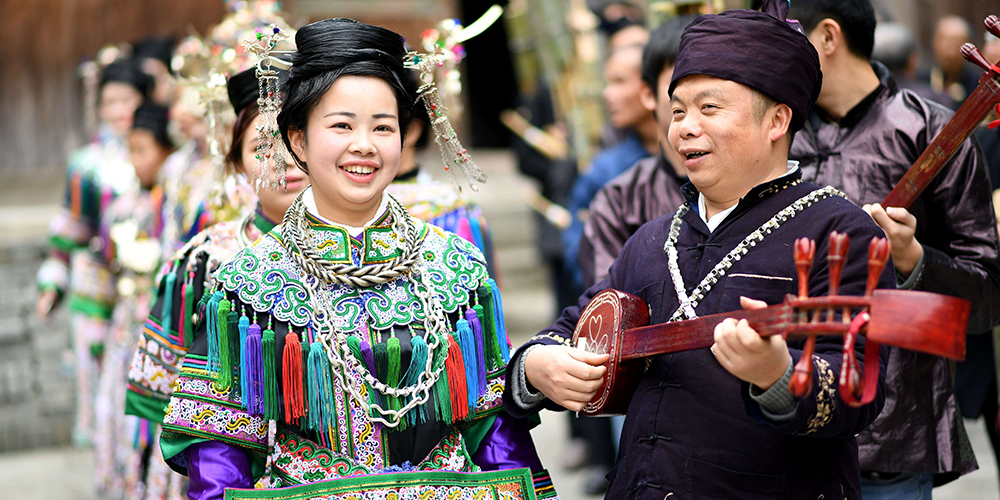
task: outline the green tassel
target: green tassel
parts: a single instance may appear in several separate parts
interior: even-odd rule
[[[420,374],[426,367],[428,349],[425,341],[419,335],[413,334],[411,338],[411,361],[407,371],[402,378],[402,387],[407,387],[415,385]],[[419,405],[413,410],[407,413],[406,418],[407,422],[411,425],[415,425],[426,421],[426,409],[428,402]]]
[[[482,324],[484,340],[486,348],[486,355],[488,371],[498,370],[504,366],[503,355],[496,332],[496,324],[492,296],[487,286],[479,288],[480,304],[473,307]]]
[[[360,348],[360,341],[358,337],[352,335],[347,337],[347,342],[348,346],[355,358],[360,362],[362,366],[365,366],[365,361]]]
[[[377,379],[383,383],[387,383],[388,359],[388,353],[386,344],[379,343],[372,346],[376,368],[376,372],[373,374]],[[377,392],[371,387],[371,399],[374,403],[379,401]],[[372,416],[375,417],[377,416],[373,411]]]
[[[387,350],[388,366],[387,385],[393,388],[399,388],[401,365],[401,347],[399,339],[393,335],[387,342]],[[401,406],[399,397],[388,396],[388,405],[390,410],[399,410]],[[406,421],[401,419],[397,429],[401,431],[405,429]]]
[[[184,333],[185,331],[184,347],[190,348],[193,342],[195,323],[194,319],[197,313],[194,307],[194,293],[193,284],[185,284],[184,287],[185,292],[183,297],[184,303],[185,318],[180,319],[185,322],[185,324]]]
[[[232,348],[232,338],[238,335],[237,325],[238,321],[238,316],[236,312],[232,310],[232,303],[225,299],[220,302],[218,315],[219,329],[219,372],[216,378],[218,388],[223,391],[229,390],[232,384],[233,367]]]
[[[206,306],[204,316],[206,317],[208,346],[207,353],[207,368],[212,377],[217,380],[219,371],[220,364],[219,327],[224,324],[226,320],[224,315],[220,318],[218,313],[221,302],[226,298],[222,291],[215,291]]]
[[[264,331],[262,335],[262,353],[264,369],[263,375],[265,386],[265,418],[276,421],[279,417],[279,412],[277,382],[277,376],[275,364],[275,332],[271,329],[269,324],[269,328]]]
[[[164,294],[162,299],[163,303],[161,310],[161,321],[163,337],[169,339],[173,337],[172,330],[176,325],[172,325],[173,303],[173,294],[176,281],[176,277],[172,265],[164,280]]]
[[[448,355],[448,346],[446,334],[442,335],[438,335],[439,345],[436,351],[436,357],[433,363],[433,372],[440,370],[440,375],[434,387],[437,415],[438,421],[450,424],[453,420],[450,397],[449,381],[447,376],[447,372],[443,368]]]

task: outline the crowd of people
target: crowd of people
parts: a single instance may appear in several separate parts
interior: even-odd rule
[[[649,31],[635,2],[592,2],[606,41],[603,97],[608,119],[597,153],[579,169],[574,158],[540,154],[536,141],[514,138],[520,170],[540,181],[543,196],[567,208],[571,220],[561,229],[541,220],[538,239],[558,303],[558,319],[521,346],[509,341],[491,232],[481,210],[457,189],[485,178],[452,130],[436,79],[440,67],[460,62],[459,25],[449,20],[421,47],[410,47],[392,30],[347,19],[326,19],[292,30],[269,1],[238,8],[205,38],[142,40],[129,51],[102,51],[95,91],[99,121],[93,140],[69,157],[65,202],[50,227],[51,253],[39,271],[38,315],[68,309],[76,383],[75,444],[94,447],[95,490],[101,498],[169,499],[276,498],[558,498],[529,434],[541,410],[570,410],[571,445],[562,466],[589,469],[585,490],[612,498],[932,498],[932,489],[978,468],[962,419],[984,417],[994,452],[1000,458],[994,330],[1000,323],[1000,244],[992,194],[1000,185],[1000,130],[986,118],[908,209],[880,204],[978,84],[983,72],[959,54],[973,31],[961,17],[943,17],[934,28],[934,64],[918,65],[916,38],[902,25],[879,18],[870,0],[763,0],[748,9],[676,16]],[[726,319],[715,326],[713,346],[649,357],[624,417],[579,417],[607,377],[607,354],[579,348],[571,342],[584,308],[601,291],[616,289],[645,301],[651,325],[779,304],[790,293],[858,295],[877,288],[927,291],[966,299],[971,303],[963,363],[887,345],[872,354],[863,335],[852,346],[832,334],[799,340],[762,336],[745,320]],[[851,237],[844,266],[835,272],[819,257],[804,281],[792,249],[799,237],[815,240],[814,255],[826,256],[832,231]],[[881,368],[876,391],[859,403],[841,393],[849,359]],[[519,107],[538,129],[560,130],[560,119],[545,81]],[[434,140],[455,183],[436,182],[419,163],[417,152]],[[891,246],[891,266],[870,277],[868,241],[884,236]],[[983,56],[1000,62],[1000,38],[987,34]]]

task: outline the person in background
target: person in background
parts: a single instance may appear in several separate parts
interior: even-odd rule
[[[911,31],[903,24],[892,22],[879,22],[876,26],[871,58],[883,64],[890,72],[898,87],[908,89],[925,99],[935,102],[950,108],[954,104],[946,94],[935,91],[928,83],[917,78],[919,55],[916,49],[916,41]]]
[[[991,329],[1000,322],[1000,245],[993,216],[985,162],[974,140],[966,141],[909,209],[879,205],[954,113],[899,86],[882,63],[870,61],[876,26],[875,12],[870,0],[793,0],[789,15],[800,22],[818,52],[824,76],[816,106],[792,146],[790,159],[799,160],[805,180],[841,189],[853,203],[866,208],[890,239],[897,287],[952,295],[971,300],[966,361],[957,366],[947,359],[890,347],[885,407],[876,421],[857,437],[865,498],[930,498],[932,486],[945,483],[978,468],[958,409],[967,416],[979,415],[986,392],[995,393]],[[976,388],[962,395],[963,373]]]
[[[957,110],[977,85],[981,71],[978,67],[967,61],[962,56],[960,50],[963,44],[971,41],[971,29],[968,22],[960,16],[951,15],[940,18],[935,25],[934,34],[932,40],[932,47],[935,58],[935,65],[921,73],[921,78],[930,85],[935,92],[946,94],[951,100],[951,108]]]
[[[584,287],[588,288],[606,277],[608,270],[628,238],[647,222],[675,211],[684,201],[679,187],[687,182],[683,159],[667,142],[665,134],[660,133],[660,154],[643,159],[600,189],[590,204],[589,215],[584,225],[584,236],[581,240],[579,261]],[[653,110],[660,130],[667,129],[670,117],[655,114],[658,101],[670,97],[660,94],[661,83],[670,81],[680,44],[680,39],[684,29],[696,16],[686,15],[669,20],[653,31],[643,53],[641,100],[647,108]]]
[[[174,148],[167,134],[168,108],[148,101],[138,108],[128,137],[129,157],[139,182],[139,188],[117,197],[102,216],[102,225],[108,228],[108,255],[118,295],[111,317],[109,333],[104,350],[95,406],[96,422],[94,454],[94,480],[100,498],[119,499],[181,500],[184,488],[183,477],[171,471],[158,452],[159,429],[156,423],[125,414],[126,384],[131,357],[136,347],[141,326],[149,313],[154,293],[153,278],[160,264],[163,215],[162,167]]]
[[[239,219],[214,224],[191,239],[169,264],[165,276],[158,285],[154,304],[145,322],[137,327],[138,344],[132,355],[128,376],[125,412],[161,426],[185,353],[190,349],[193,338],[191,319],[197,299],[217,285],[213,274],[219,267],[277,225],[294,199],[307,185],[305,174],[293,166],[287,168],[285,189],[262,189],[258,191],[256,205],[240,207],[236,210],[247,215]],[[255,169],[258,138],[256,127],[259,122],[258,100],[259,92],[255,69],[249,69],[229,78],[227,85],[229,100],[237,117],[232,132],[232,141],[226,158],[227,174],[250,178]],[[279,80],[287,80],[287,71],[279,71]]]
[[[163,106],[170,106],[174,100],[176,91],[171,64],[175,45],[174,39],[170,37],[149,37],[134,43],[132,57],[140,64],[142,71],[149,75],[155,82],[149,96],[152,101]]]
[[[38,271],[37,279],[40,293],[36,305],[36,313],[43,319],[64,302],[68,305],[74,376],[75,411],[72,435],[75,444],[82,447],[91,443],[94,423],[94,396],[100,369],[100,357],[108,328],[108,321],[117,296],[107,259],[107,231],[101,224],[103,214],[115,197],[137,188],[136,172],[129,163],[126,138],[132,126],[134,114],[151,88],[152,81],[133,61],[119,60],[104,68],[99,83],[98,100],[99,127],[91,143],[70,154],[67,172],[66,194],[62,206],[49,227],[50,254]]]

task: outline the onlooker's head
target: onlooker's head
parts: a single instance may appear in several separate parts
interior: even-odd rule
[[[874,42],[876,22],[876,14],[870,0],[792,0],[789,11],[789,18],[799,22],[820,56],[821,66],[825,67],[823,44],[829,42],[831,37],[840,37],[845,52],[866,61],[871,58]]]
[[[659,26],[650,34],[649,41],[644,48],[642,64],[642,80],[652,92],[652,97],[657,99],[668,94],[668,90],[680,46],[681,36],[684,30],[697,16],[691,15],[685,15],[670,19]]]
[[[883,22],[878,24],[875,31],[874,44],[871,58],[883,63],[893,74],[911,76],[916,67],[916,41],[911,31],[903,24],[892,22]]]
[[[932,48],[938,64],[947,76],[959,74],[966,63],[960,51],[963,44],[971,41],[971,31],[968,21],[958,16],[947,16],[937,20],[932,41]]]
[[[167,134],[168,118],[168,108],[151,102],[146,102],[136,109],[131,131],[128,137],[129,157],[142,187],[149,188],[155,185],[161,168],[167,158],[173,151],[174,147]]]
[[[632,45],[617,49],[609,54],[604,70],[605,78],[605,85],[603,96],[609,118],[613,126],[617,128],[632,128],[644,121],[652,118],[652,112],[644,106],[640,96],[641,89],[644,85],[642,78],[642,61],[643,51],[641,45]]]
[[[152,85],[152,79],[140,70],[138,66],[134,61],[122,60],[111,63],[103,69],[99,86],[99,96],[98,109],[100,120],[104,123],[109,125],[119,134],[124,135],[130,130],[135,112],[146,97]]]

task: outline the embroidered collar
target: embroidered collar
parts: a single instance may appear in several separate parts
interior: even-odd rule
[[[387,215],[388,211],[388,199],[383,192],[379,206],[375,213],[375,216],[362,226],[358,227],[338,223],[328,220],[320,215],[316,204],[312,188],[310,185],[303,193],[302,200],[306,210],[312,221],[317,222],[322,225],[341,228],[347,231],[350,236],[354,238],[359,238],[366,228],[374,225],[378,225]]]

